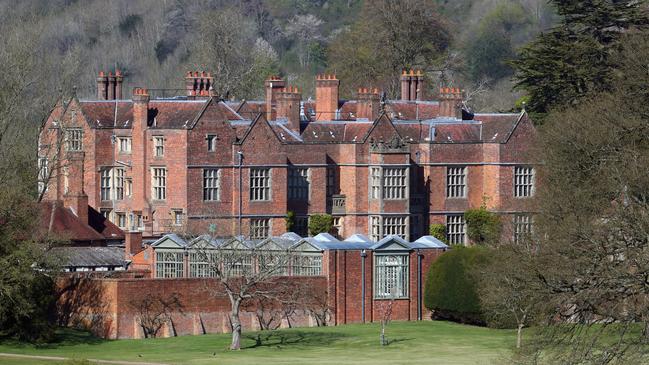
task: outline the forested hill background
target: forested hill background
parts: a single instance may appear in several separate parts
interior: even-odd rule
[[[336,72],[341,80],[342,96],[348,98],[357,87],[379,86],[395,97],[398,89],[397,76],[402,67],[422,68],[428,73],[430,93],[440,85],[461,87],[467,90],[474,109],[482,111],[502,111],[511,109],[519,95],[511,91],[513,70],[506,62],[516,56],[516,49],[553,24],[555,15],[545,0],[408,0],[402,1],[378,0],[365,3],[359,0],[153,0],[147,1],[117,0],[32,0],[34,1],[0,1],[0,23],[20,44],[29,60],[37,65],[39,87],[68,90],[76,85],[79,97],[93,97],[96,71],[120,69],[126,74],[127,97],[134,86],[146,86],[150,88],[183,88],[183,74],[188,70],[208,70],[215,74],[218,90],[222,96],[251,99],[262,97],[263,79],[276,72],[304,90],[303,97],[313,96],[313,78],[316,73]]]

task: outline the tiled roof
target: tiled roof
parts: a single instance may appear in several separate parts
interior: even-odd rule
[[[40,204],[40,229],[44,232],[49,232],[74,242],[94,242],[110,240],[119,240],[124,238],[124,233],[116,226],[91,207],[88,207],[88,224],[82,222],[72,210],[65,207],[60,203],[47,201]]]
[[[131,100],[117,101],[112,100],[110,101],[80,101],[80,105],[82,112],[90,124],[94,128],[130,128],[133,121],[132,104]]]
[[[439,103],[435,101],[412,101],[392,100],[386,104],[386,115],[390,117],[398,133],[410,143],[477,143],[482,142],[505,143],[521,116],[517,113],[474,114],[474,120],[466,121],[438,116]],[[160,100],[156,99],[149,102],[149,126],[154,129],[192,129],[199,116],[204,120],[229,121],[239,139],[243,137],[250,128],[253,121],[266,109],[263,101],[218,102],[214,99],[194,100],[176,99]],[[283,143],[360,143],[372,127],[374,122],[366,119],[322,121],[303,122],[300,135],[289,129],[285,120],[271,121],[270,125]],[[80,101],[82,111],[94,128],[130,128],[133,122],[132,101]],[[353,100],[342,100],[341,105],[341,117],[356,116],[354,112],[358,103]],[[305,111],[315,107],[315,103],[307,101],[303,103]]]

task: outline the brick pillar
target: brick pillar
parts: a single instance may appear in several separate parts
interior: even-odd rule
[[[357,105],[357,118],[365,118],[371,121],[377,120],[379,114],[380,104],[380,98],[378,90],[377,88],[371,89],[364,88],[358,90]]]
[[[463,99],[462,97],[463,91],[458,88],[441,88],[440,91],[440,98],[439,117],[446,117],[460,119],[462,118],[461,111],[461,104]]]
[[[88,197],[85,193],[84,188],[84,152],[67,152],[66,158],[67,168],[68,189],[63,198],[65,208],[71,208],[77,216],[79,220],[87,224],[88,222]]]
[[[337,257],[336,258],[336,324],[346,324],[347,320],[346,295],[347,297],[346,286],[346,251],[342,250],[335,251]]]
[[[147,196],[147,170],[146,166],[147,156],[147,144],[146,131],[148,127],[148,111],[149,95],[147,89],[139,88],[135,88],[132,95],[133,105],[132,145],[132,202],[131,209],[134,211],[139,211],[143,213]]]
[[[405,69],[402,71],[401,78],[401,100],[410,100],[410,81],[411,79],[406,70]]]
[[[300,133],[300,109],[301,95],[297,87],[290,87],[283,89],[277,93],[277,112],[277,118],[287,118],[288,122],[288,128],[294,131],[299,135]]]
[[[265,88],[266,119],[270,121],[276,119],[276,103],[277,93],[286,86],[285,81],[278,76],[271,76],[264,82]]]
[[[338,108],[339,87],[340,83],[335,74],[325,74],[323,75],[317,75],[316,80],[316,120],[332,120],[336,119],[336,112]]]
[[[97,82],[97,96],[98,100],[106,100],[107,98],[107,86],[108,80],[103,71],[100,71],[96,80]]]

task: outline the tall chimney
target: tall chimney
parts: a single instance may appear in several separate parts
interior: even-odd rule
[[[418,70],[416,74],[415,80],[416,82],[416,89],[417,91],[415,100],[425,100],[424,91],[424,76],[421,70]]]
[[[325,120],[332,120],[336,119],[336,112],[338,109],[338,101],[340,81],[337,79],[335,74],[323,74],[321,75],[317,75],[316,80],[316,121]]]
[[[107,84],[108,80],[104,72],[105,71],[100,71],[96,80],[97,82],[97,98],[100,100],[106,100],[107,98]]]
[[[377,88],[371,89],[363,88],[358,90],[357,105],[357,118],[365,118],[369,120],[373,121],[378,117],[380,105],[380,96]]]
[[[264,82],[265,88],[266,120],[276,120],[276,103],[277,93],[281,90],[285,88],[285,81],[278,76],[271,76]]]
[[[287,118],[288,122],[289,128],[299,134],[300,134],[300,109],[301,95],[297,87],[290,87],[283,89],[277,93],[277,118]]]
[[[462,118],[461,110],[463,97],[463,91],[458,88],[441,88],[440,93],[439,116],[444,117],[460,119]]]
[[[410,100],[410,81],[411,79],[406,70],[405,69],[402,71],[401,78],[401,100]]]
[[[68,188],[63,198],[64,206],[72,209],[79,219],[81,221],[86,224],[88,223],[88,197],[85,193],[84,188],[84,151],[66,151],[67,173]]]
[[[115,98],[115,76],[111,73],[113,72],[109,72],[108,77],[108,83],[107,100],[114,100]]]
[[[132,144],[132,201],[131,209],[134,211],[141,211],[143,215],[147,199],[146,194],[147,170],[146,165],[148,150],[146,134],[148,127],[148,106],[150,98],[147,89],[141,88],[134,88],[132,95],[133,105]]]
[[[122,88],[123,84],[123,78],[122,74],[120,70],[116,70],[115,75],[115,99],[121,100],[123,96],[123,92]]]

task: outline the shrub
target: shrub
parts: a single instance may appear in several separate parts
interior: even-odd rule
[[[430,235],[436,238],[445,243],[447,242],[446,233],[446,226],[443,224],[431,224],[429,228],[429,231]]]
[[[500,238],[501,228],[500,218],[494,213],[488,211],[484,205],[479,208],[467,210],[464,214],[467,227],[467,235],[472,242],[480,244],[496,242]]]
[[[425,306],[433,312],[433,318],[450,320],[462,323],[484,325],[474,275],[474,268],[484,262],[487,257],[486,249],[478,246],[470,247],[457,246],[443,254],[430,266],[426,279],[424,297]]]
[[[286,232],[293,232],[293,229],[295,225],[295,212],[291,211],[289,211],[288,210],[287,215],[285,218],[285,224]]]
[[[320,233],[326,233],[330,232],[333,228],[333,217],[328,214],[317,214],[310,216],[308,226],[309,230],[309,234],[314,236]]]

